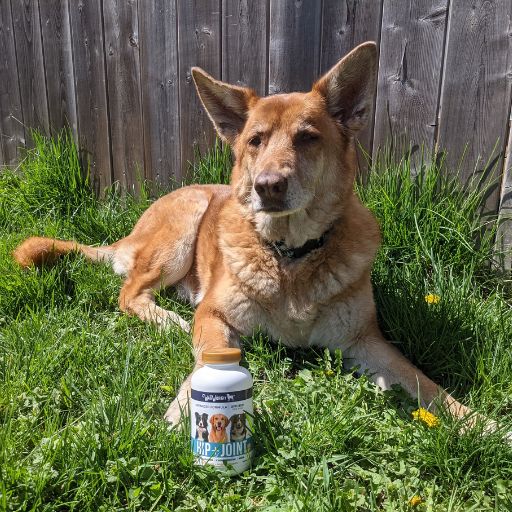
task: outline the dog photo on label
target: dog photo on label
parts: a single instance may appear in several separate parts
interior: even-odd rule
[[[231,416],[229,420],[231,425],[230,430],[230,442],[243,441],[247,437],[246,416],[244,412],[240,414],[236,414]]]
[[[215,414],[210,417],[210,423],[211,427],[208,437],[209,442],[222,443],[228,443],[227,428],[230,421],[225,415],[221,414]]]
[[[195,414],[196,433],[195,438],[200,439],[204,441],[208,441],[208,414],[204,413],[201,414],[197,412]]]
[[[252,89],[223,83],[196,67],[191,72],[200,98],[219,136],[233,148],[234,160],[230,185],[191,185],[176,190],[154,202],[140,218],[130,235],[108,246],[92,247],[76,242],[34,237],[24,241],[13,255],[22,267],[49,262],[61,255],[75,251],[94,261],[109,263],[117,273],[126,276],[119,298],[120,310],[164,327],[175,324],[188,332],[191,326],[176,313],[162,308],[155,303],[155,292],[162,287],[176,286],[196,308],[192,332],[196,369],[202,367],[202,351],[224,347],[239,347],[241,335],[250,335],[258,328],[289,347],[320,347],[342,351],[348,369],[357,367],[384,390],[398,383],[426,408],[443,407],[458,418],[471,412],[414,366],[380,333],[369,273],[381,240],[377,221],[353,191],[356,174],[356,136],[365,125],[373,105],[376,86],[377,50],[373,41],[359,45],[312,85],[311,91],[259,97]],[[182,384],[164,419],[177,425],[186,411],[190,388],[190,375]],[[217,432],[215,417],[211,418],[210,442],[226,442],[228,417]]]

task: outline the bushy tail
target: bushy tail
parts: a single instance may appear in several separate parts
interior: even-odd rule
[[[82,253],[86,258],[92,261],[106,261],[110,260],[113,254],[114,250],[112,246],[92,247],[80,244],[74,241],[63,241],[49,238],[37,237],[31,237],[26,240],[17,247],[13,253],[14,258],[22,267],[39,266],[46,264],[51,264],[62,255],[72,252]]]

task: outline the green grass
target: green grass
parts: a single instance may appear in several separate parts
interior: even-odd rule
[[[35,145],[16,171],[5,170],[0,176],[0,502],[0,510],[91,511],[135,510],[208,511],[275,511],[414,510],[407,502],[416,494],[424,500],[415,511],[512,510],[512,450],[497,434],[483,437],[476,431],[459,435],[459,424],[443,416],[439,428],[430,428],[410,418],[415,405],[401,390],[382,393],[364,377],[356,378],[341,369],[340,355],[311,351],[291,351],[260,336],[246,340],[245,360],[255,378],[257,445],[254,469],[234,479],[192,465],[186,433],[168,431],[161,417],[192,364],[189,338],[176,330],[163,332],[120,314],[116,303],[120,281],[106,266],[93,266],[79,257],[67,257],[50,269],[22,271],[12,261],[10,251],[29,234],[74,238],[86,243],[107,243],[125,235],[151,200],[144,185],[139,199],[110,190],[102,200],[95,199],[79,166],[76,150],[67,135],[51,140],[35,135]],[[479,217],[484,192],[469,192],[434,166],[427,167],[413,180],[407,161],[399,165],[377,164],[360,196],[380,220],[384,241],[372,275],[383,329],[413,361],[465,403],[498,420],[504,430],[512,430],[512,350],[512,315],[507,281],[490,267],[496,224],[488,217],[484,227]],[[195,181],[226,180],[230,153],[218,147],[198,164],[193,173]],[[190,317],[191,311],[171,294],[162,294],[158,301]],[[427,304],[423,298],[428,292],[441,296],[439,304]]]

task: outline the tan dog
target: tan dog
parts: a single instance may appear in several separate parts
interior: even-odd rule
[[[316,346],[342,350],[349,366],[367,370],[375,382],[385,390],[398,383],[426,407],[436,400],[457,417],[470,412],[412,365],[392,344],[385,340],[378,328],[370,278],[371,265],[380,242],[378,223],[354,194],[356,159],[354,137],[364,125],[373,101],[376,79],[376,44],[364,43],[352,51],[313,85],[311,92],[284,94],[261,98],[249,89],[218,82],[197,67],[192,70],[198,93],[219,135],[233,147],[235,159],[230,186],[211,185],[184,187],[158,200],[143,214],[130,235],[108,247],[94,248],[67,241],[31,237],[15,250],[15,257],[22,266],[41,263],[71,251],[79,251],[92,260],[110,262],[116,272],[127,275],[118,300],[121,310],[162,325],[175,322],[188,331],[188,324],[174,313],[156,306],[153,292],[160,287],[178,286],[197,307],[194,319],[193,338],[197,370],[202,364],[202,352],[207,349],[239,345],[240,335],[249,335],[258,327],[290,347]],[[168,422],[178,422],[190,391],[190,375],[185,381],[165,415]]]
[[[209,421],[211,425],[211,429],[208,438],[209,442],[222,443],[228,443],[227,428],[230,421],[225,415],[221,414],[217,414],[211,416]]]

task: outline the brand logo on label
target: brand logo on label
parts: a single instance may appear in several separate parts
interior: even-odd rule
[[[216,403],[226,403],[242,401],[248,399],[252,397],[252,388],[240,391],[220,393],[212,392],[208,392],[192,389],[191,392],[191,399],[203,402]]]

